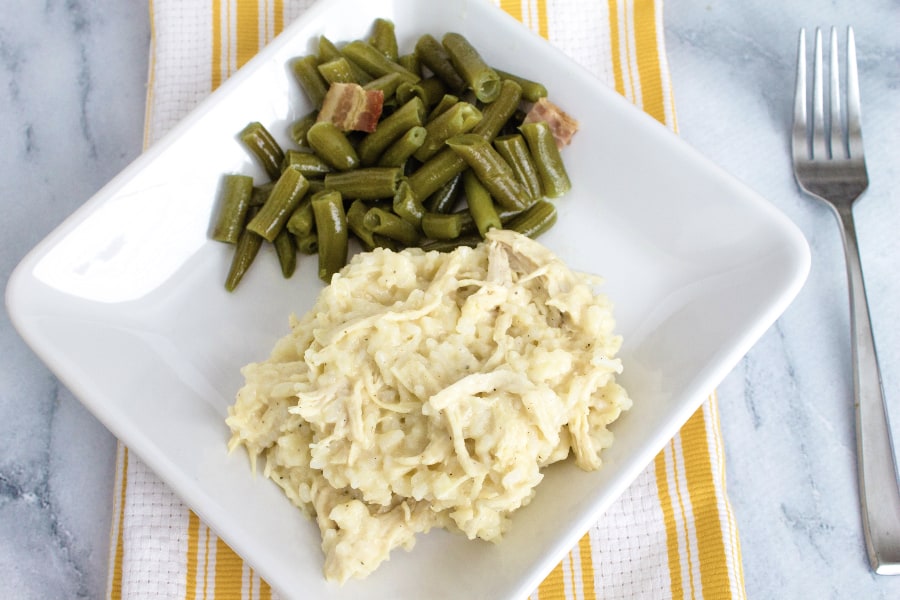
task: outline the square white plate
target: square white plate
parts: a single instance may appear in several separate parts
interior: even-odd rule
[[[158,143],[119,175],[28,255],[12,275],[7,292],[8,311],[22,336],[96,416],[135,452],[284,597],[329,598],[524,598],[649,462],[796,295],[807,275],[809,247],[795,226],[763,199],[709,163],[676,137],[490,3],[478,1],[336,0],[317,4]],[[394,19],[401,48],[411,48],[419,34],[461,31],[494,65],[545,82],[553,99],[581,121],[581,129],[564,155],[575,187],[558,202],[559,222],[541,241],[576,268],[603,275],[625,342],[621,354],[626,370],[621,380],[634,400],[634,408],[613,426],[616,439],[600,472],[584,473],[567,463],[551,467],[533,502],[515,516],[512,529],[498,546],[440,531],[421,536],[413,552],[398,551],[367,580],[339,587],[323,581],[319,533],[270,480],[251,476],[245,453],[226,454],[226,411],[241,383],[240,366],[266,357],[276,339],[288,331],[287,315],[306,311],[320,290],[314,258],[306,258],[291,281],[282,279],[273,254],[262,254],[235,294],[227,294],[222,286],[231,249],[207,239],[209,216],[221,174],[232,171],[262,175],[234,137],[248,121],[262,121],[286,144],[285,125],[309,109],[287,69],[288,59],[312,51],[320,33],[340,42],[365,36],[374,17]]]

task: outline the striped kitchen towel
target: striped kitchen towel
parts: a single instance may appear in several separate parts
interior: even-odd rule
[[[623,495],[589,531],[531,595],[533,599],[692,598],[745,598],[738,534],[726,493],[723,443],[719,426],[716,399],[714,393]],[[136,456],[119,444],[108,590],[110,599],[168,598],[205,599],[269,598],[275,595],[266,583],[169,490]],[[152,30],[145,140],[148,145],[163,134],[310,5],[311,0],[149,0]],[[651,115],[675,131],[675,113],[663,41],[662,0],[492,0]]]

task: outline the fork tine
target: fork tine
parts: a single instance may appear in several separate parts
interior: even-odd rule
[[[801,28],[799,34],[797,72],[795,90],[793,128],[792,126],[792,148],[793,160],[795,164],[809,159],[809,148],[807,128],[807,99],[806,86],[807,82],[806,59],[806,40],[805,29]]]
[[[846,158],[846,154],[841,118],[841,99],[839,69],[837,32],[836,28],[832,26],[830,42],[830,67],[829,71],[830,79],[830,149],[832,158]]]
[[[821,29],[817,27],[815,36],[814,59],[813,102],[813,124],[812,159],[829,159],[826,143],[825,132],[824,108],[822,50],[822,34]]]
[[[848,27],[847,34],[847,115],[848,149],[850,158],[863,159],[863,144],[861,128],[861,111],[855,39],[852,27]]]

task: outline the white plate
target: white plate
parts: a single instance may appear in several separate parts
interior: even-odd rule
[[[22,336],[96,416],[137,454],[284,597],[331,598],[521,598],[527,595],[650,461],[800,290],[809,266],[808,246],[797,228],[768,203],[698,155],[675,136],[490,3],[459,0],[441,2],[340,0],[317,4],[158,143],[124,171],[29,254],[12,275],[6,295],[10,314]],[[319,533],[268,479],[251,477],[245,453],[226,454],[226,410],[241,383],[240,366],[266,357],[275,340],[286,332],[288,314],[305,312],[320,289],[313,259],[305,259],[291,281],[282,280],[273,255],[261,255],[235,294],[222,290],[230,249],[206,238],[209,216],[221,174],[227,171],[261,174],[234,137],[248,121],[260,120],[286,143],[285,125],[308,110],[286,67],[289,58],[312,51],[320,33],[337,42],[362,37],[376,16],[394,19],[401,47],[410,48],[421,33],[463,32],[492,64],[545,82],[555,100],[580,120],[582,128],[564,154],[575,187],[559,202],[559,224],[541,240],[575,268],[604,275],[625,342],[621,354],[626,370],[621,380],[634,400],[634,408],[613,426],[616,439],[600,472],[584,474],[568,463],[551,467],[533,502],[515,516],[512,529],[498,546],[438,531],[421,537],[412,553],[399,550],[366,581],[337,586],[323,581]]]

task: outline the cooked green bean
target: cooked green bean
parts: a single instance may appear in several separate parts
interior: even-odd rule
[[[322,77],[328,84],[337,83],[358,83],[347,59],[343,57],[320,63],[317,68]]]
[[[315,220],[310,201],[311,195],[309,191],[304,196],[287,221],[285,228],[291,233],[297,236],[301,236],[308,235],[314,228],[315,224]]]
[[[269,181],[258,186],[254,186],[249,206],[258,208],[264,205],[275,184],[275,181]]]
[[[211,234],[211,238],[218,241],[232,244],[236,244],[246,221],[246,217],[251,201],[253,193],[253,180],[250,176],[235,174],[228,174],[222,180],[219,207]]]
[[[494,146],[498,152],[506,161],[510,165],[518,180],[524,185],[530,196],[536,200],[543,196],[540,178],[524,137],[518,133],[495,138]]]
[[[547,97],[548,93],[546,87],[542,84],[502,70],[495,69],[502,79],[507,79],[515,81],[522,89],[522,98],[529,102],[535,102],[541,98]]]
[[[447,143],[453,151],[458,153],[471,168],[499,205],[506,208],[523,210],[534,203],[535,199],[530,198],[524,186],[517,181],[512,170],[496,150],[483,138],[475,134],[463,134],[450,139]]]
[[[299,204],[309,185],[307,180],[297,169],[287,168],[278,179],[267,200],[260,210],[247,224],[248,229],[258,234],[271,243],[280,231]]]
[[[468,133],[482,120],[482,113],[473,105],[467,102],[458,102],[449,109],[425,125],[427,135],[424,144],[415,152],[414,157],[421,162],[425,162],[439,151],[444,148],[447,140],[457,135]]]
[[[438,103],[446,92],[446,88],[440,80],[434,77],[427,77],[414,84],[405,81],[400,84],[396,91],[397,100],[401,103],[406,102],[415,96],[419,97],[428,109]]]
[[[332,167],[316,154],[310,152],[294,150],[287,150],[282,168],[293,167],[297,169],[307,178],[320,178],[332,171]]]
[[[343,56],[337,46],[325,36],[320,36],[318,46],[318,58],[319,62],[325,62],[334,60],[343,57],[347,62],[353,74],[355,81],[361,85],[365,84],[372,80],[371,76],[355,63],[351,60]]]
[[[446,84],[449,89],[458,94],[466,88],[466,82],[453,65],[447,52],[438,40],[428,33],[418,39],[415,48],[415,54],[424,65]]]
[[[511,119],[518,109],[521,98],[521,87],[512,80],[503,80],[500,86],[500,93],[497,99],[482,109],[483,117],[480,123],[473,129],[473,133],[480,135],[489,141],[494,139],[499,133],[507,122]]]
[[[311,199],[311,203],[315,217],[318,242],[318,272],[320,279],[328,283],[331,279],[333,274],[339,271],[346,263],[348,251],[348,232],[346,215],[341,194],[335,191],[326,190],[314,195]]]
[[[295,236],[295,241],[299,252],[306,255],[314,255],[318,253],[318,237],[316,231],[312,231],[302,236]]]
[[[356,151],[344,133],[332,123],[327,121],[322,121],[314,124],[307,132],[307,140],[314,151],[327,163],[336,170],[343,171],[352,169],[359,165],[359,158]]]
[[[250,151],[263,167],[271,179],[277,179],[280,173],[281,164],[284,158],[284,152],[278,143],[267,129],[260,122],[251,122],[240,132],[239,137],[246,148]]]
[[[532,238],[536,238],[550,228],[557,221],[557,212],[553,203],[545,200],[540,200],[532,206],[517,215],[505,224],[505,228],[513,230]]]
[[[415,151],[419,149],[425,141],[427,133],[425,127],[419,126],[415,126],[410,129],[386,149],[378,161],[378,165],[382,167],[402,167]]]
[[[468,210],[473,218],[479,234],[483,238],[491,228],[502,228],[502,224],[490,193],[476,175],[474,171],[470,169],[463,173],[463,182]]]
[[[362,200],[354,200],[347,211],[347,220],[349,229],[360,241],[366,250],[370,250],[378,246],[374,238],[373,232],[365,225],[364,219],[366,214],[371,207]]]
[[[336,191],[349,198],[373,200],[371,199],[392,198],[397,192],[402,176],[402,171],[398,168],[371,167],[352,170],[340,173],[331,173],[325,176],[325,188]]]
[[[423,202],[429,212],[442,213],[450,213],[456,205],[462,190],[462,176],[461,173],[453,177],[441,186]]]
[[[449,252],[464,246],[473,248],[483,241],[482,237],[477,234],[472,235],[466,235],[450,240],[429,240],[419,246],[426,251]]]
[[[327,92],[328,87],[327,83],[318,70],[318,60],[316,56],[308,55],[293,60],[291,64],[291,70],[295,78],[306,95],[315,108],[321,108],[323,100]]]
[[[226,290],[230,292],[234,291],[248,270],[259,251],[264,240],[261,236],[245,228],[241,233],[236,244],[225,283]],[[255,207],[250,209],[250,217],[255,210]]]
[[[295,244],[293,235],[286,229],[282,229],[276,237],[273,242],[282,272],[283,278],[290,278],[296,269],[297,261],[297,250]]]
[[[461,100],[457,96],[450,94],[445,94],[431,110],[427,117],[426,122],[428,122],[445,112]]]
[[[315,110],[310,112],[291,123],[289,130],[290,137],[298,146],[305,147],[309,146],[306,136],[310,127],[316,123],[318,112]]]
[[[519,128],[525,138],[539,175],[543,191],[546,196],[553,198],[563,195],[571,188],[571,183],[550,127],[545,121],[539,121],[521,125]]]
[[[416,227],[404,220],[393,212],[377,207],[372,207],[366,213],[364,219],[364,226],[373,233],[384,236],[397,241],[407,246],[412,246],[418,243],[420,237]]]
[[[467,168],[467,164],[461,156],[449,148],[444,148],[407,177],[412,192],[420,199],[426,198],[437,191],[442,186]]]
[[[425,107],[420,98],[413,98],[399,108],[391,115],[381,120],[376,129],[367,135],[359,142],[357,149],[362,165],[375,165],[384,151],[411,128],[415,126],[422,126],[425,114]]]
[[[386,58],[377,48],[362,40],[355,40],[344,46],[341,53],[349,59],[357,64],[372,77],[380,77],[392,72],[397,72],[407,81],[414,83],[420,80],[420,76],[409,71],[399,64]]]
[[[393,210],[398,216],[418,229],[421,225],[422,218],[425,213],[425,209],[421,202],[411,190],[407,182],[403,181],[399,186],[392,203]]]
[[[396,62],[399,57],[398,45],[393,22],[389,20],[381,18],[377,18],[373,23],[372,28],[372,32],[369,39],[369,43],[381,52],[387,58],[392,61]]]
[[[463,224],[463,219],[460,213],[454,213],[446,214],[426,212],[422,217],[421,222],[421,227],[426,238],[448,240],[460,237]]]
[[[422,65],[418,57],[415,53],[410,53],[399,56],[397,62],[408,71],[421,76],[422,70]]]
[[[496,100],[500,93],[501,78],[491,67],[487,65],[478,52],[463,35],[453,32],[443,35],[442,42],[453,66],[475,95],[478,100],[488,103]]]
[[[377,90],[383,91],[385,102],[395,96],[398,86],[404,82],[403,77],[398,73],[390,73],[372,80],[362,86],[366,91]]]

